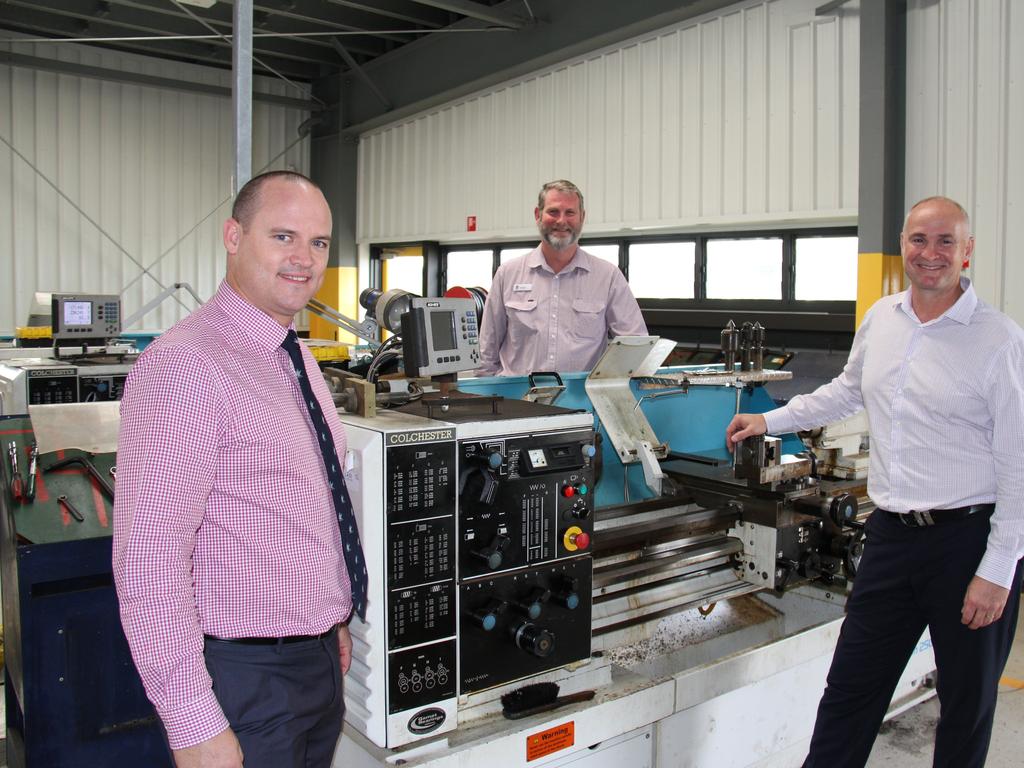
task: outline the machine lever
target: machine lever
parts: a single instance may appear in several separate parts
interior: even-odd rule
[[[499,486],[499,480],[492,471],[481,469],[480,471],[484,478],[484,483],[480,494],[479,501],[483,504],[488,506],[492,505]]]

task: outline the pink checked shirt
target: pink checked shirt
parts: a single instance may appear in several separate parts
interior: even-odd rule
[[[287,356],[280,346],[288,330],[248,303],[225,283],[209,302],[148,346],[130,372],[121,406],[117,487],[114,508],[113,565],[123,627],[146,692],[165,725],[172,749],[193,746],[229,726],[213,693],[203,657],[203,634],[225,637],[278,636],[322,633],[351,613],[351,592],[340,546],[340,537],[321,454]],[[340,456],[345,456],[345,437],[323,377],[309,377],[329,423]],[[308,350],[303,348],[308,370],[316,371],[316,364]]]

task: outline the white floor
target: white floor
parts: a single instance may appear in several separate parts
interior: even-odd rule
[[[1019,768],[1024,762],[1021,754],[1024,743],[1024,619],[1018,623],[1014,646],[1002,679],[989,755],[986,764],[986,768]],[[932,699],[904,713],[883,726],[866,768],[930,768],[932,761],[933,738],[938,716],[938,700]]]

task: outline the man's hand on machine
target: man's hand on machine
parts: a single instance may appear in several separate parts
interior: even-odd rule
[[[767,426],[763,414],[736,414],[727,427],[726,432],[727,446],[731,452],[738,443],[748,437],[762,435],[767,432]]]

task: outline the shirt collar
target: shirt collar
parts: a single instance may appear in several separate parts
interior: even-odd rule
[[[272,349],[280,347],[289,330],[294,330],[294,322],[286,328],[271,317],[247,301],[224,280],[220,285],[217,292],[210,301],[225,313],[240,334],[261,348]]]
[[[591,271],[591,260],[593,257],[581,248],[578,245],[574,256],[566,266],[559,274],[564,274],[572,271],[578,268],[587,271]],[[531,269],[535,269],[540,268],[550,272],[554,272],[547,263],[540,245],[527,255],[527,266]]]
[[[978,298],[972,283],[968,277],[960,276],[960,286],[963,292],[953,306],[948,309],[944,314],[930,322],[936,322],[944,318],[948,318],[962,325],[968,325],[978,303]],[[916,322],[920,322],[913,311],[911,301],[912,287],[899,294],[899,299],[893,307],[899,307],[905,314]]]

